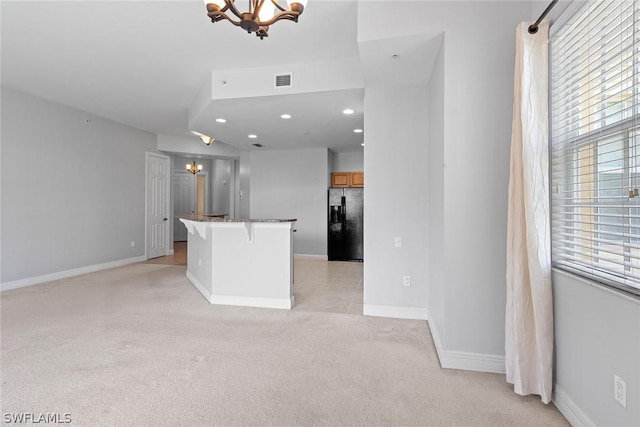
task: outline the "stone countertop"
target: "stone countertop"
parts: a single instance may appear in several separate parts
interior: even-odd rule
[[[271,223],[288,222],[296,222],[296,219],[232,219],[224,218],[223,215],[205,214],[189,214],[179,216],[179,218],[192,221],[201,222],[241,222]]]

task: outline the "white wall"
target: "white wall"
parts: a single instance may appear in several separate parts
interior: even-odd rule
[[[364,171],[364,151],[360,151],[358,152],[340,152],[334,153],[333,165],[331,170],[334,172],[341,172]]]
[[[2,240],[2,279],[3,283],[143,256],[145,244],[145,152],[156,150],[156,136],[82,111],[70,108],[26,94],[3,88],[2,99]],[[130,241],[135,241],[135,247],[131,247]]]
[[[294,235],[294,253],[301,254],[327,255],[327,196],[328,149],[324,148],[311,149],[251,151],[250,156],[251,180],[250,203],[251,215],[254,219],[277,218],[297,218],[295,227],[297,231]]]
[[[443,217],[442,276],[430,275],[440,283],[427,285],[444,289],[444,323],[447,335],[442,347],[451,358],[457,358],[466,369],[504,370],[504,340],[506,223],[509,152],[511,127],[516,24],[530,16],[531,3],[516,1],[481,2],[429,2],[395,2],[396,7],[413,11],[402,20],[389,20],[377,2],[359,2],[358,33],[359,43],[423,33],[444,33],[444,90],[443,120],[444,150],[441,162],[443,166]],[[424,112],[418,120],[426,121],[427,99],[419,94],[393,104],[393,94],[379,97],[379,102],[369,98],[371,92],[365,87],[365,172],[367,176],[365,223],[365,303],[382,304],[386,295],[390,304],[428,307],[427,301],[414,299],[396,282],[404,269],[403,261],[370,256],[375,253],[374,245],[383,245],[385,252],[392,252],[392,233],[429,237],[431,230],[426,230],[427,209],[413,209],[414,199],[404,205],[372,203],[372,193],[379,183],[400,179],[410,183],[416,197],[430,186],[423,164],[417,168],[395,166],[375,168],[375,162],[420,158],[431,164],[437,160],[426,159],[425,146],[439,141],[428,141],[413,123],[414,130],[399,130],[408,141],[391,155],[377,134],[378,129],[370,113],[378,107],[377,118],[394,129],[404,122],[401,113],[414,116],[416,107]],[[422,264],[428,263],[426,248],[403,248],[404,256]],[[391,218],[399,216],[402,230],[394,230],[397,226],[377,227],[370,222],[377,216]]]

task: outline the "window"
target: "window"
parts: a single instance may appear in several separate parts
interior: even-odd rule
[[[640,293],[640,0],[606,0],[586,2],[552,38],[550,44],[551,59],[550,89],[551,139],[552,255],[554,266],[574,272],[635,294]]]

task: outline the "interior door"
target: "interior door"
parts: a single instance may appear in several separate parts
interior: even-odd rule
[[[179,220],[180,215],[195,213],[196,205],[196,179],[194,175],[188,172],[175,171],[174,174],[174,214],[174,241],[187,241],[187,231],[185,226]]]
[[[147,258],[153,258],[166,255],[169,243],[168,213],[168,171],[169,159],[164,156],[148,153],[147,158],[147,252]]]

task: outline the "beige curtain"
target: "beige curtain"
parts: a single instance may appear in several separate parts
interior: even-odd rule
[[[544,403],[549,403],[552,393],[553,311],[551,281],[548,142],[548,21],[540,23],[538,33],[528,34],[529,23],[522,23],[517,27],[514,96],[509,191],[507,245],[507,287],[505,357],[507,381],[514,385],[515,392],[521,395],[539,394]]]

